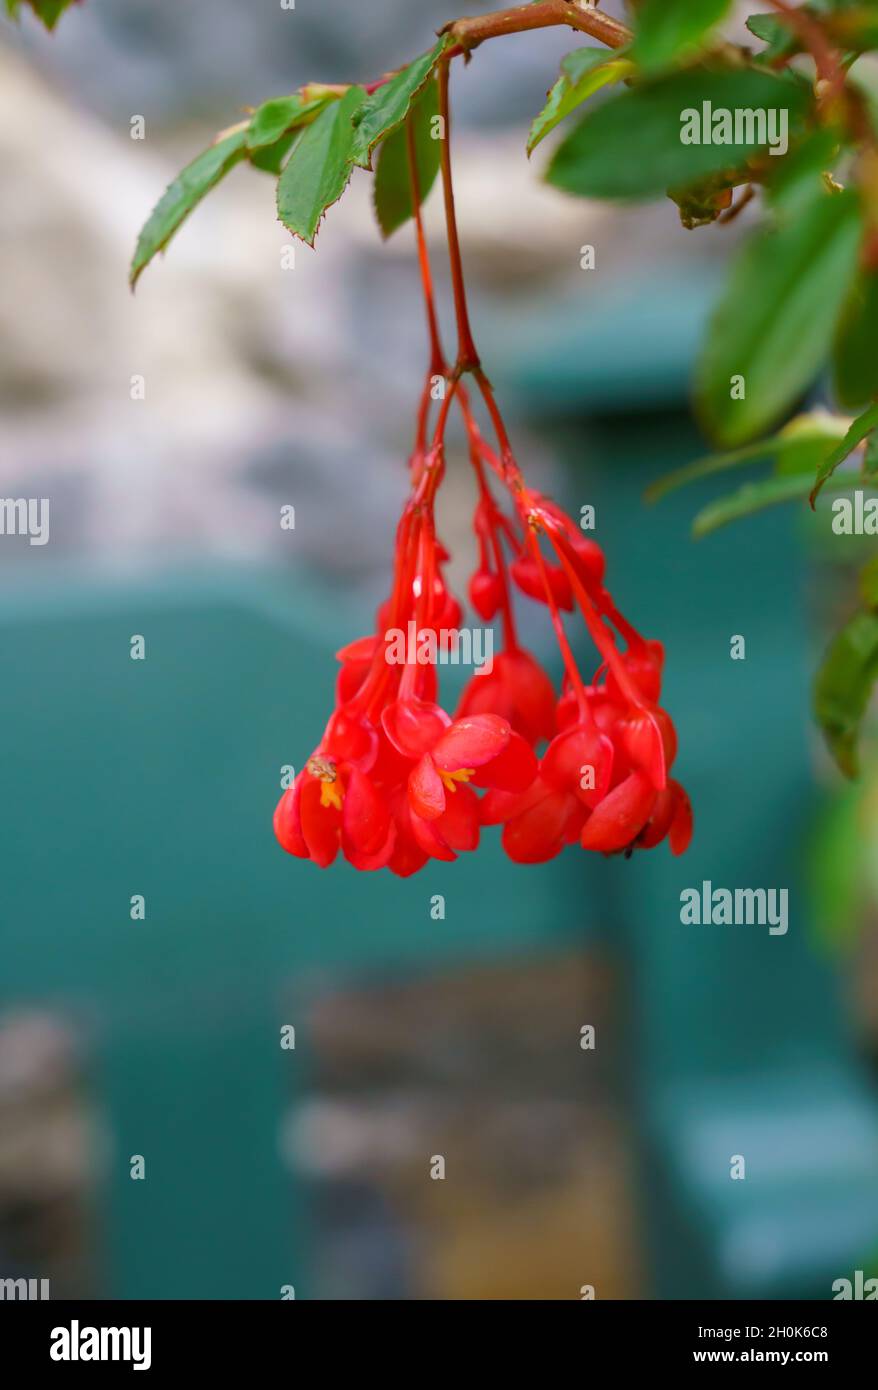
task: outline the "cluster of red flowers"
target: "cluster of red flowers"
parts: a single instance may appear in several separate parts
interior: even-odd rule
[[[478,845],[482,825],[503,824],[502,843],[511,859],[523,863],[545,862],[571,842],[608,854],[655,846],[666,837],[676,855],[686,850],[693,822],[687,795],[669,775],[676,751],[675,727],[659,703],[663,654],[660,643],[645,640],[620,616],[604,584],[604,554],[553,502],[526,489],[517,468],[502,463],[484,441],[461,392],[480,492],[474,525],[481,562],[469,585],[472,605],[486,623],[502,615],[505,641],[488,674],[473,675],[452,718],[438,703],[437,668],[418,660],[416,650],[401,664],[389,654],[391,634],[400,630],[432,635],[437,647],[458,629],[462,610],[446,584],[443,568],[448,556],[435,534],[433,502],[443,469],[442,444],[414,459],[414,487],[398,528],[393,591],[378,615],[376,632],[341,650],[335,707],[319,745],[277,806],[274,830],[284,850],[327,867],[340,851],[359,870],[383,868],[407,877],[431,859],[450,860]],[[564,658],[566,675],[559,695],[539,663],[517,641],[512,604],[513,588],[547,605]],[[591,684],[583,683],[565,634],[561,614],[578,606],[602,660]],[[516,523],[499,509],[485,481],[486,462],[508,482],[516,504]],[[544,557],[541,539],[549,542],[553,558]]]
[[[326,867],[341,853],[355,868],[412,875],[431,859],[448,860],[477,847],[483,825],[502,825],[502,843],[509,857],[520,864],[549,861],[568,843],[609,854],[656,846],[667,837],[673,854],[683,853],[692,835],[692,812],[685,791],[669,774],[677,750],[673,722],[659,704],[663,656],[661,644],[643,639],[618,611],[604,583],[604,553],[555,503],[528,488],[516,462],[491,387],[480,366],[468,322],[450,172],[446,63],[440,71],[440,105],[446,124],[442,166],[459,339],[457,366],[449,372],[440,344],[412,148],[410,154],[412,197],[432,349],[411,464],[411,491],[397,529],[393,590],[377,616],[376,632],[341,650],[335,707],[319,744],[276,808],[275,836],[287,852]],[[443,576],[448,555],[435,534],[434,502],[444,471],[444,437],[452,402],[462,410],[479,495],[473,523],[480,561],[470,584],[471,605],[484,622],[502,621],[503,645],[489,672],[473,675],[453,717],[439,705],[436,662],[423,661],[423,647],[436,653],[458,629],[462,613]],[[512,599],[515,590],[547,606],[566,671],[560,692],[517,637]],[[561,617],[578,607],[601,661],[589,685],[582,680]],[[484,440],[461,379],[471,372],[497,433],[499,455]],[[432,442],[427,443],[427,425],[437,379],[445,384]],[[511,500],[510,514],[499,508],[487,475],[497,476]],[[398,633],[415,633],[404,660],[398,660]]]

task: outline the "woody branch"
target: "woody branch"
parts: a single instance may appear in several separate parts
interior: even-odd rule
[[[483,15],[459,19],[444,26],[440,33],[450,35],[464,52],[468,52],[487,39],[540,28],[567,25],[596,39],[612,48],[620,48],[632,39],[631,31],[622,23],[582,0],[540,0],[540,3],[518,6]]]

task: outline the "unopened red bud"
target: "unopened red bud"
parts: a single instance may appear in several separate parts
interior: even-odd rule
[[[578,559],[583,579],[587,585],[600,586],[603,581],[606,566],[604,553],[600,546],[595,541],[583,536],[578,536],[571,541]]]
[[[513,563],[511,570],[516,583],[523,593],[540,602],[547,603],[546,586],[541,567],[530,557],[521,557]],[[559,608],[570,611],[573,607],[573,599],[570,584],[563,570],[554,565],[546,564],[545,571],[554,602]]]
[[[472,605],[481,618],[487,622],[492,620],[498,611],[502,597],[502,584],[498,575],[485,570],[481,570],[472,575],[469,588],[469,594]]]

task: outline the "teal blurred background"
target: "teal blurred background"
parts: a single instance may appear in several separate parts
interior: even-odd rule
[[[590,502],[620,607],[667,648],[665,699],[680,733],[679,771],[696,805],[696,840],[682,861],[658,852],[610,861],[574,853],[534,870],[508,864],[490,831],[478,854],[405,880],[301,864],[278,851],[269,828],[284,765],[299,766],[319,738],[332,697],[336,649],[368,629],[385,589],[425,348],[410,228],[382,248],[363,175],[288,273],[268,179],[244,170],[199,210],[130,300],[124,274],[137,227],[176,168],[246,105],[312,80],[368,79],[425,47],[432,29],[468,6],[422,1],[328,0],[321,7],[89,0],[51,39],[5,25],[0,53],[4,255],[2,492],[51,499],[50,544],[0,537],[4,774],[0,813],[0,1277],[51,1277],[53,1297],[450,1299],[696,1297],[831,1298],[833,1281],[872,1265],[878,1242],[878,959],[873,908],[871,782],[840,794],[809,720],[809,682],[828,624],[847,602],[847,583],[794,512],[774,512],[693,545],[688,493],[647,509],[643,488],[705,450],[688,413],[688,375],[735,230],[683,233],[671,205],[632,212],[567,201],[544,187],[523,154],[524,132],[572,40],[553,32],[489,45],[457,79],[461,221],[481,347],[528,473],[576,513]],[[680,892],[709,878],[716,886],[789,888],[790,931],[681,924]],[[471,500],[463,453],[452,459],[440,520],[465,589]],[[540,612],[527,615],[527,642],[559,674]],[[437,208],[430,207],[440,290],[446,291]],[[595,245],[597,270],[579,269],[581,245]],[[296,506],[296,531],[280,530],[279,508]],[[131,116],[144,115],[147,140],[130,140]],[[729,659],[734,634],[746,637],[746,661]],[[144,636],[146,659],[130,660],[132,636]],[[430,1180],[433,1156],[445,1157],[445,1181]],[[729,1177],[734,1155],[746,1159],[746,1180]],[[433,895],[445,895],[445,920],[431,918]]]

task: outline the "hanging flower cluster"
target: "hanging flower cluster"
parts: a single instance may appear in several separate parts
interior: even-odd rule
[[[687,794],[670,774],[676,753],[676,730],[660,702],[663,653],[660,643],[646,640],[620,615],[604,582],[605,555],[554,502],[526,486],[489,383],[480,366],[468,319],[454,208],[449,149],[447,63],[439,67],[440,105],[446,125],[442,165],[459,342],[457,363],[448,371],[439,339],[426,246],[419,213],[415,218],[432,350],[411,463],[411,489],[397,529],[392,591],[377,615],[376,630],[340,651],[335,705],[319,744],[277,806],[273,823],[278,842],[291,854],[327,868],[340,852],[355,868],[412,875],[432,859],[449,861],[478,846],[483,826],[501,825],[504,850],[517,863],[549,861],[570,843],[608,854],[651,848],[667,838],[673,854],[682,854],[692,835],[692,814]],[[472,608],[486,624],[499,618],[504,640],[489,672],[473,675],[453,715],[439,703],[437,656],[457,632],[463,613],[443,574],[448,556],[436,533],[434,503],[445,470],[445,431],[455,401],[463,415],[478,494],[473,523],[479,559],[468,590]],[[545,606],[563,658],[565,676],[558,692],[543,668],[518,642],[513,606],[515,592]],[[578,610],[599,657],[589,682],[581,676],[561,616]],[[498,452],[484,439],[462,379],[471,373],[497,434]],[[435,379],[446,383],[432,438],[427,431]],[[410,162],[413,207],[420,208],[414,154]],[[498,479],[509,505],[500,507],[488,478]],[[400,654],[397,633],[411,635]]]

